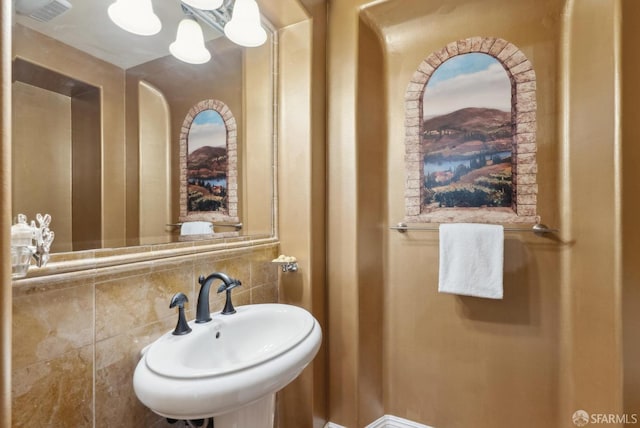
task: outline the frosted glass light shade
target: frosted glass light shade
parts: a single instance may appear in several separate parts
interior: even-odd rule
[[[195,8],[202,10],[214,10],[219,8],[223,5],[223,0],[182,0],[182,3],[186,4]]]
[[[233,10],[231,20],[225,25],[224,30],[225,35],[233,42],[241,46],[252,47],[260,46],[265,42],[267,37],[266,32],[262,27],[260,20],[260,14],[258,6],[255,0],[236,0]]]
[[[108,7],[108,15],[113,22],[121,28],[131,33],[144,36],[157,34],[161,30],[162,26],[160,19],[154,13],[151,0],[118,0]]]
[[[177,32],[176,40],[170,44],[169,49],[172,55],[181,61],[193,64],[202,64],[207,62],[211,59],[211,55],[204,45],[204,39],[202,30],[199,24],[193,18],[184,18],[179,24]]]

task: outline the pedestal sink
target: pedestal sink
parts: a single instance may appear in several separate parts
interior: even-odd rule
[[[322,335],[319,324],[311,314],[302,308],[281,304],[257,304],[236,307],[237,313],[230,315],[212,314],[212,321],[202,324],[188,322],[192,333],[181,335],[165,334],[143,350],[133,378],[134,390],[139,400],[156,413],[171,419],[186,420],[202,419],[214,416],[216,428],[227,426],[249,426],[253,428],[270,428],[273,423],[274,394],[295,379],[316,354],[320,346]]]

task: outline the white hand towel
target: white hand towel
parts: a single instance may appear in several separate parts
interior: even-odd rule
[[[497,299],[502,299],[503,293],[504,228],[499,225],[475,224],[462,224],[440,224],[439,292]]]
[[[201,221],[182,222],[180,235],[209,235],[214,233],[213,225],[211,222]]]

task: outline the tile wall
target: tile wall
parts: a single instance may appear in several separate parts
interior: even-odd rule
[[[24,280],[14,282],[13,296],[13,427],[161,427],[167,425],[164,419],[154,414],[138,402],[132,387],[132,376],[142,348],[176,325],[177,314],[175,309],[169,309],[170,297],[177,292],[184,292],[189,298],[187,318],[193,320],[199,287],[198,276],[220,271],[243,281],[243,286],[234,291],[234,304],[278,302],[278,269],[270,261],[277,256],[278,244],[269,244],[212,253],[174,257],[93,270]],[[211,292],[211,311],[222,310],[224,296]]]

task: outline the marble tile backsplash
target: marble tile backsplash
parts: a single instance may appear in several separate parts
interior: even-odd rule
[[[187,318],[193,320],[199,287],[198,276],[221,271],[241,280],[244,286],[234,291],[234,304],[278,302],[278,267],[269,262],[278,255],[278,244],[271,244],[205,254],[182,256],[94,270],[89,272],[65,274],[15,282],[13,293],[13,427],[156,427],[171,426],[138,402],[132,387],[132,376],[142,348],[176,325],[177,315],[174,309],[169,309],[170,297],[177,292],[184,292],[189,298]],[[219,311],[224,305],[223,296],[212,292],[210,299],[211,311]]]

